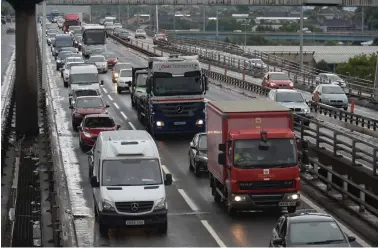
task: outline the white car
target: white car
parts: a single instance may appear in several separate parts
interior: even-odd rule
[[[119,75],[119,77],[117,83],[117,93],[120,94],[125,90],[130,91],[131,84],[132,80],[132,68],[128,69],[121,69]]]
[[[108,69],[107,59],[102,55],[92,55],[87,61],[87,63],[93,63],[97,68],[99,72],[107,73]]]
[[[147,36],[145,31],[142,29],[137,29],[135,33],[135,37],[136,39],[141,38],[147,39],[146,38]]]
[[[331,84],[338,85],[342,88],[344,89],[346,86],[345,80],[344,80],[337,75],[336,74],[328,73],[320,73],[316,78],[316,83],[319,84]]]
[[[80,62],[77,61],[73,62],[67,62],[63,68],[63,70],[61,72],[61,76],[63,79],[64,85],[67,85],[68,87],[68,82],[70,74],[70,71],[72,66],[75,66],[88,65],[83,62]]]

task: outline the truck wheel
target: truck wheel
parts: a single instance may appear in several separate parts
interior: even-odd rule
[[[216,187],[214,181],[212,187],[213,192],[213,196],[214,200],[216,203],[220,203],[222,199],[219,193],[217,192]]]
[[[158,233],[162,235],[166,235],[168,230],[168,221],[166,221],[166,222],[160,225],[159,225],[158,229]]]
[[[99,223],[99,227],[100,235],[106,238],[108,238],[109,227],[101,223]]]
[[[296,206],[289,206],[291,207],[287,207],[288,214],[289,213],[294,213],[296,210]]]

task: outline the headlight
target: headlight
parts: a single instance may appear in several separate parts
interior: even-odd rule
[[[270,83],[270,86],[276,86],[276,84],[274,83]]]
[[[103,210],[108,211],[115,211],[114,207],[113,207],[112,203],[105,200],[102,204],[103,204]]]
[[[290,200],[298,200],[300,197],[300,195],[296,193],[294,194],[289,195],[286,197]]]
[[[164,125],[164,122],[160,121],[157,121],[156,124],[156,126],[161,127],[165,126]]]
[[[61,63],[62,61],[59,59],[57,59],[57,63]]]
[[[310,109],[306,108],[304,109],[303,110],[304,113],[309,113],[310,111]]]
[[[116,74],[115,72],[114,77],[118,78],[119,74],[117,72]]]
[[[166,205],[167,205],[166,203],[166,199],[164,198],[162,198],[158,200],[156,206],[155,205],[155,210],[162,209],[166,209]]]
[[[292,82],[289,84],[291,88],[292,86],[293,88],[294,84]]]
[[[203,125],[204,123],[205,122],[201,119],[196,121],[196,125]]]
[[[232,201],[240,202],[241,201],[246,201],[247,199],[247,197],[243,195],[236,195],[232,194]]]
[[[88,132],[83,132],[83,135],[87,137],[87,138],[91,138],[93,136]]]

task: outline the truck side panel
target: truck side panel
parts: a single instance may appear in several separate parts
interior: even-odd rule
[[[206,117],[207,130],[208,162],[208,169],[211,174],[221,182],[223,182],[223,166],[218,164],[218,153],[219,155],[218,145],[224,142],[227,137],[227,132],[225,132],[223,124],[227,121],[222,119],[222,113],[218,112],[210,103],[208,103],[206,109],[207,116]]]

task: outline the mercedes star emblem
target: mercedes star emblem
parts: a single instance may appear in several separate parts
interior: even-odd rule
[[[135,212],[139,209],[139,205],[136,203],[132,203],[131,206],[131,210]]]
[[[182,108],[181,105],[178,105],[177,108],[177,113],[181,113],[182,112]]]

